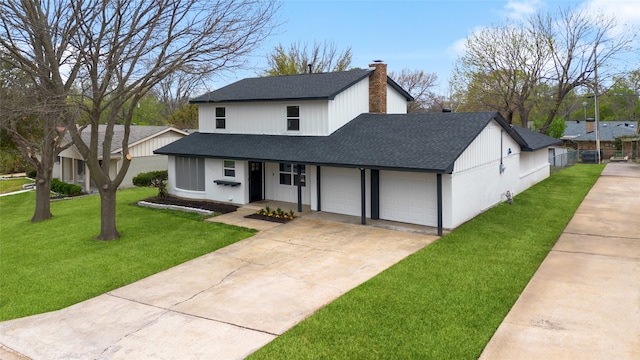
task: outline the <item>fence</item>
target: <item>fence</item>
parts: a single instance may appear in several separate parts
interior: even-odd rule
[[[551,170],[553,172],[566,167],[572,166],[578,162],[578,151],[574,149],[566,149],[566,150],[556,154],[555,156],[551,156],[549,159]]]

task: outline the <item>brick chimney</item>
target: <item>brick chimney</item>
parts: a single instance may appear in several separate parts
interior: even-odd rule
[[[591,133],[595,131],[595,119],[593,118],[587,118],[586,121],[586,133]]]
[[[369,113],[387,113],[387,65],[380,60],[375,60],[374,63],[369,65],[371,67],[375,69],[369,78]]]

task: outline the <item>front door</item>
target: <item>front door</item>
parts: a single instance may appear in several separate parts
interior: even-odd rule
[[[263,177],[263,167],[261,162],[249,162],[249,192],[250,202],[253,202],[263,200],[263,185],[262,181]]]

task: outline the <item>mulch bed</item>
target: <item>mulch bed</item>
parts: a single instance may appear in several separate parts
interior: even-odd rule
[[[280,223],[286,223],[290,221],[291,221],[291,219],[277,218],[259,214],[250,214],[245,216],[245,218],[255,219],[273,222]]]
[[[223,214],[233,212],[237,210],[238,206],[210,201],[200,200],[196,200],[184,199],[171,196],[167,196],[163,198],[155,196],[142,200],[147,202],[166,205],[174,205],[200,209],[212,211]]]

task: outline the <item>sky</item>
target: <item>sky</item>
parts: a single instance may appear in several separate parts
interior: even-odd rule
[[[464,41],[474,30],[503,23],[507,18],[522,19],[540,9],[554,10],[561,6],[585,7],[592,12],[614,13],[619,22],[640,26],[640,0],[554,0],[550,1],[538,0],[416,0],[400,1],[378,0],[351,0],[333,1],[311,0],[283,0],[277,15],[277,21],[281,24],[248,61],[248,69],[221,74],[209,85],[218,88],[246,77],[255,77],[266,68],[266,57],[279,43],[287,48],[293,43],[333,42],[339,52],[351,47],[353,56],[351,66],[365,68],[374,60],[384,60],[390,72],[399,72],[404,69],[436,73],[438,77],[438,89],[445,92],[457,58],[464,53]],[[639,58],[635,66],[640,66]]]

